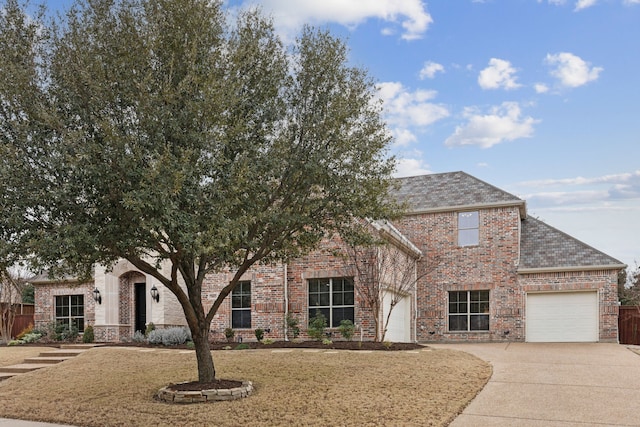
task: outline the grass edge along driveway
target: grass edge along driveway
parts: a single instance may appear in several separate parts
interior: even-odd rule
[[[491,375],[491,366],[471,354],[449,350],[398,351],[394,352],[316,351],[293,350],[289,352],[265,350],[214,351],[214,360],[220,378],[252,380],[256,390],[249,398],[236,401],[186,405],[171,405],[155,401],[153,397],[159,388],[170,383],[195,380],[197,375],[194,351],[163,349],[114,348],[94,348],[77,357],[59,364],[0,382],[0,417],[70,424],[80,426],[244,425],[261,426],[286,425],[397,425],[447,426],[480,391]]]

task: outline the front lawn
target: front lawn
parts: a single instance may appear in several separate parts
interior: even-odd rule
[[[484,386],[491,374],[490,366],[476,357],[461,352],[442,350],[352,352],[348,351],[262,350],[234,350],[213,352],[219,378],[253,381],[256,391],[249,398],[236,401],[186,405],[173,405],[154,401],[153,396],[161,387],[169,383],[196,380],[195,352],[182,350],[104,347],[91,350],[69,361],[0,382],[0,417],[5,417],[72,424],[79,426],[170,426],[213,425],[219,426],[330,425],[447,425]]]

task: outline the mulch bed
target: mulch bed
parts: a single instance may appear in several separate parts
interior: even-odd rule
[[[380,342],[364,341],[335,341],[330,344],[325,344],[318,341],[276,341],[270,344],[265,344],[254,341],[241,343],[237,342],[214,342],[210,343],[211,350],[232,350],[241,345],[250,349],[329,349],[352,350],[381,351],[402,351],[422,349],[426,347],[415,343],[392,343],[390,346]],[[127,347],[188,349],[187,345],[166,346],[135,342],[119,343],[105,343],[104,346]]]

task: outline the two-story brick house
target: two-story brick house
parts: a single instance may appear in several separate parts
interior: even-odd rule
[[[416,286],[395,298],[386,338],[392,341],[617,341],[617,272],[625,266],[617,260],[527,215],[525,201],[462,172],[455,172],[398,179],[397,198],[408,206],[407,214],[393,223],[375,223],[374,228],[389,244],[390,248],[415,261]],[[255,328],[267,329],[269,338],[283,339],[287,333],[284,318],[289,315],[299,319],[302,330],[317,310],[325,314],[331,327],[336,327],[342,319],[350,319],[358,326],[357,338],[374,340],[373,311],[364,304],[359,281],[349,257],[342,256],[346,248],[337,236],[328,236],[320,250],[286,264],[260,265],[251,269],[212,321],[212,339],[222,339],[224,328],[232,327],[238,336],[251,340]],[[43,279],[36,281],[36,324],[43,324],[53,320],[93,326],[98,340],[111,341],[126,339],[150,321],[159,327],[185,324],[181,309],[175,298],[153,278],[138,271],[123,259],[110,269],[96,268],[94,282],[81,284]],[[203,300],[211,304],[220,288],[230,279],[230,272],[209,275],[204,283]],[[381,317],[387,317],[392,294],[385,296]]]

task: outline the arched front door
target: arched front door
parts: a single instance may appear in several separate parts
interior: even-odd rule
[[[135,282],[134,285],[134,331],[140,331],[144,334],[146,327],[146,283],[142,282]]]

